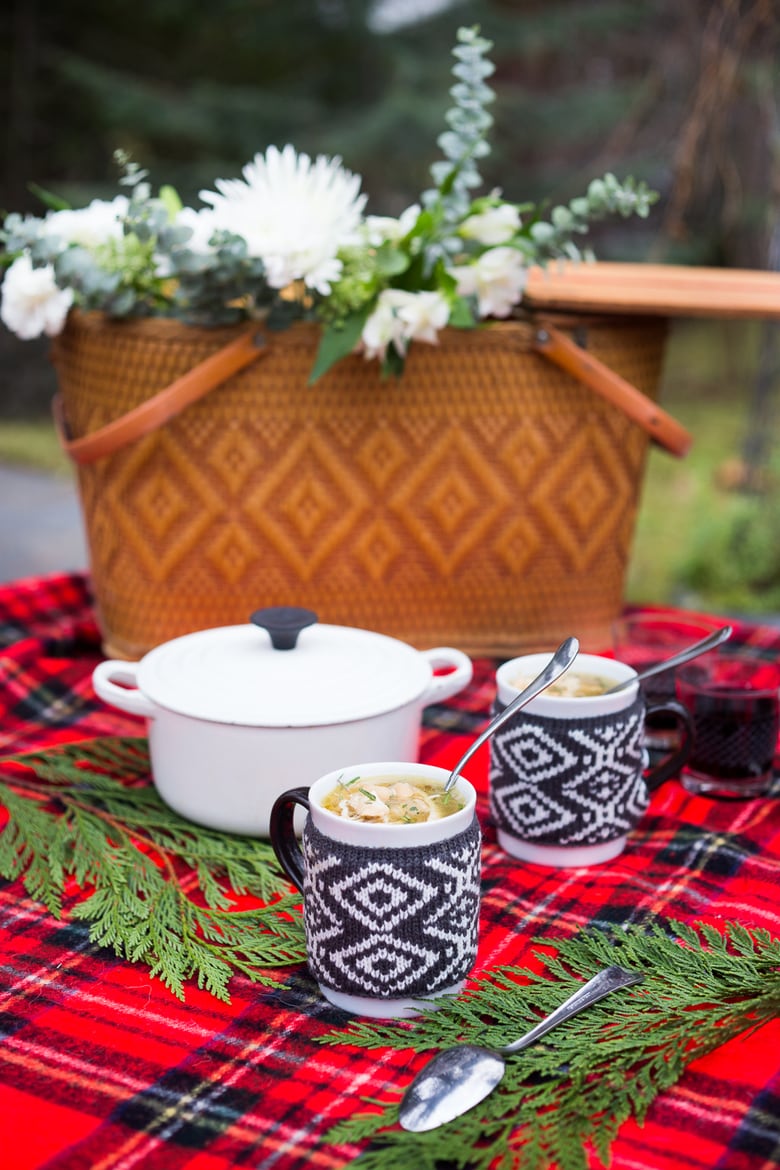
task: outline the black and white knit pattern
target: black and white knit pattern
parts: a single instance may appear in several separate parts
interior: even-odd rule
[[[308,817],[304,830],[303,847],[305,861],[304,916],[309,966],[319,983],[341,993],[387,998],[427,995],[456,983],[470,972],[476,957],[480,891],[480,832],[476,817],[468,830],[437,844],[396,849],[357,847],[336,842],[322,834]]]
[[[490,810],[496,825],[520,840],[546,845],[571,846],[599,844],[622,836],[636,825],[647,807],[649,798],[642,772],[646,762],[643,742],[645,703],[640,696],[629,708],[611,715],[576,719],[543,718],[520,712],[493,736],[490,746]]]

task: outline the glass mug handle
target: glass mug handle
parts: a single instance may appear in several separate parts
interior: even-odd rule
[[[301,893],[303,892],[304,876],[304,864],[302,850],[294,829],[294,817],[296,805],[300,805],[309,811],[309,788],[295,788],[287,791],[277,798],[272,808],[270,818],[270,840],[278,861],[285,874]]]
[[[676,700],[669,700],[663,703],[649,705],[646,710],[646,715],[667,714],[674,716],[682,732],[682,741],[679,748],[645,774],[645,780],[648,791],[653,791],[667,780],[676,776],[689,757],[693,748],[693,739],[694,731],[692,717],[686,708]]]

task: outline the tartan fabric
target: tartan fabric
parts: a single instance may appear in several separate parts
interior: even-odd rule
[[[285,971],[282,990],[265,990],[237,977],[229,1006],[190,986],[182,1004],[146,972],[91,944],[85,925],[54,918],[27,897],[20,883],[0,883],[0,1164],[3,1170],[223,1170],[235,1166],[267,1170],[330,1170],[350,1164],[359,1148],[326,1146],[321,1136],[367,1096],[382,1096],[386,1086],[405,1086],[423,1058],[412,1058],[408,1050],[362,1050],[343,1044],[322,1047],[316,1039],[346,1018],[321,999],[305,966]],[[656,916],[721,923],[728,918],[780,935],[780,785],[768,799],[724,803],[689,795],[674,781],[660,787],[621,857],[596,868],[555,871],[514,862],[498,851],[486,814],[487,748],[482,748],[466,771],[481,793],[479,813],[484,828],[482,909],[477,973],[499,963],[538,967],[534,951],[591,924],[636,923]],[[64,575],[0,586],[0,755],[99,735],[140,733],[140,720],[104,708],[91,691],[90,672],[102,656],[86,578]],[[643,1127],[627,1122],[613,1147],[613,1170],[762,1170],[780,1165],[780,1020],[741,1037],[692,1065],[682,1080],[656,1100]],[[472,686],[456,700],[427,711],[421,742],[422,759],[445,767],[453,765],[485,719],[494,695],[493,662],[479,661]],[[780,630],[740,625],[734,636],[767,658],[780,654]]]

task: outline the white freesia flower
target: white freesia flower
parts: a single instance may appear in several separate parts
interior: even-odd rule
[[[74,210],[62,210],[49,213],[43,221],[40,235],[48,237],[57,237],[67,244],[77,244],[92,249],[111,239],[120,239],[123,234],[123,218],[128,214],[129,200],[125,195],[118,195],[112,201],[94,200],[86,207]]]
[[[361,343],[366,359],[380,358],[384,360],[388,347],[392,345],[400,355],[405,354],[406,346],[404,335],[404,324],[397,314],[393,301],[399,290],[387,289],[380,293],[375,308],[366,321],[361,334]]]
[[[18,257],[8,269],[3,280],[0,304],[0,318],[9,329],[25,341],[42,335],[53,336],[61,332],[74,295],[70,289],[62,290],[55,283],[53,268],[49,265],[34,269],[30,259],[26,254]]]
[[[491,247],[506,243],[519,229],[521,225],[520,215],[516,207],[506,202],[469,217],[460,225],[459,234],[466,239],[472,239],[484,246]]]
[[[382,216],[367,216],[364,225],[364,232],[367,242],[372,246],[377,247],[384,242],[396,242],[404,238],[414,227],[420,214],[421,208],[419,204],[414,204],[408,208],[397,218]]]
[[[216,180],[217,193],[202,190],[201,198],[213,207],[217,226],[244,237],[251,255],[264,261],[269,286],[282,289],[296,280],[303,280],[307,286],[324,295],[328,294],[343,269],[337,254],[341,247],[357,241],[361,215],[366,196],[359,193],[361,179],[343,168],[339,159],[319,155],[314,162],[288,145],[281,151],[271,146],[243,168],[244,180]]]
[[[452,267],[447,271],[457,280],[457,292],[463,296],[476,296],[479,316],[503,318],[508,316],[515,305],[520,301],[527,277],[527,270],[520,252],[508,247],[497,247],[487,251],[469,265]]]
[[[404,337],[409,341],[415,340],[438,344],[438,331],[445,327],[449,319],[449,303],[443,295],[437,292],[425,291],[415,293],[398,290],[387,290],[395,293],[394,304],[398,316],[404,326]]]
[[[415,340],[438,344],[438,331],[446,325],[449,319],[449,305],[445,297],[438,293],[426,291],[417,293],[388,287],[379,294],[376,308],[366,321],[361,337],[362,347],[367,358],[379,357],[384,359],[388,346],[393,345],[400,355],[404,355],[410,342]]]

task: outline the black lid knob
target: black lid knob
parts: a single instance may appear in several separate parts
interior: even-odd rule
[[[317,615],[312,611],[300,607],[279,606],[265,608],[255,611],[249,620],[256,625],[267,630],[274,648],[278,650],[289,650],[295,648],[299,634],[305,628],[318,622]]]

